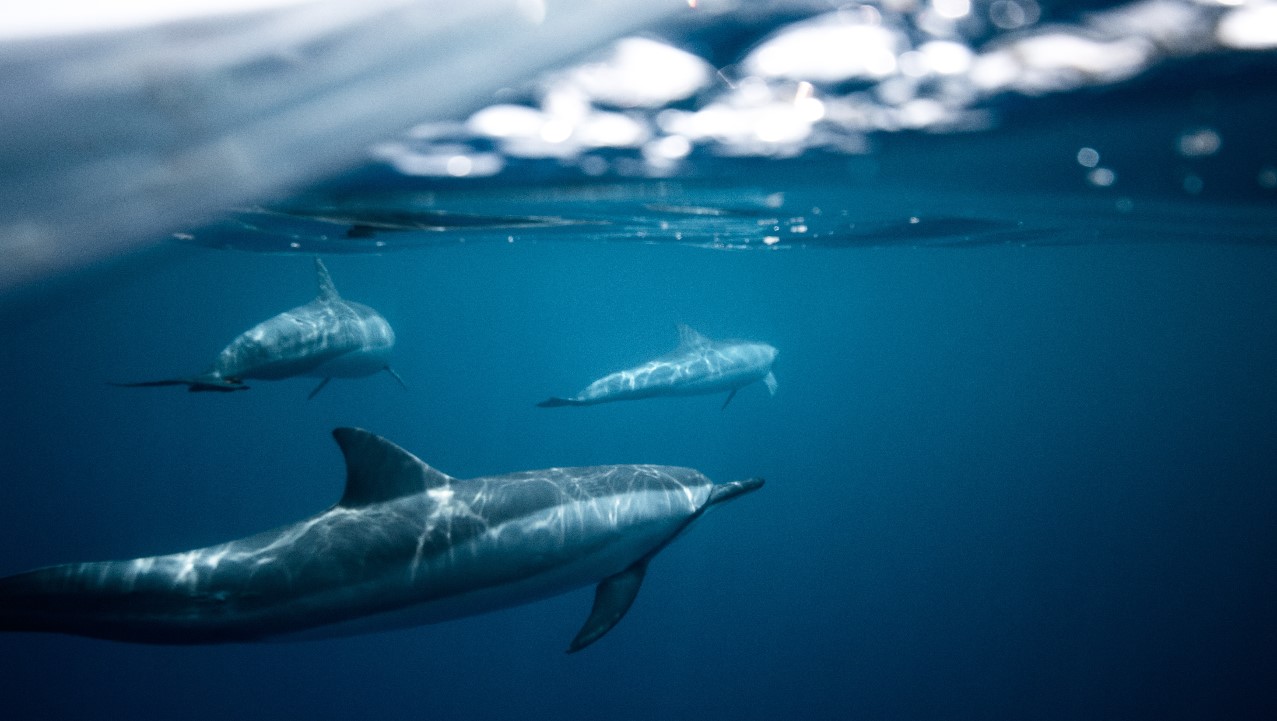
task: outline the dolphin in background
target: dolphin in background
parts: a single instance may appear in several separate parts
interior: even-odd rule
[[[683,396],[709,394],[726,391],[727,395],[722,407],[726,408],[740,388],[761,379],[773,396],[776,392],[777,381],[772,371],[772,365],[778,353],[777,349],[766,343],[734,340],[714,341],[681,323],[678,327],[680,342],[676,350],[636,367],[616,372],[596,380],[576,395],[569,398],[553,397],[536,404],[540,407],[582,406],[614,401],[640,399],[661,396]]]
[[[242,333],[223,349],[209,368],[196,376],[141,382],[112,384],[124,387],[187,385],[190,392],[247,390],[246,379],[276,380],[297,376],[319,377],[323,379],[307,397],[312,398],[334,377],[362,377],[385,370],[406,387],[402,379],[389,365],[388,359],[395,342],[395,334],[388,322],[372,308],[340,297],[322,260],[315,258],[319,297],[306,304],[279,314]]]
[[[161,644],[188,644],[330,637],[431,623],[520,604],[597,582],[592,610],[568,649],[572,653],[598,640],[624,616],[637,594],[650,560],[710,507],[762,487],[762,478],[715,484],[693,469],[647,465],[621,465],[551,469],[461,480],[443,474],[387,440],[359,429],[341,428],[333,433],[347,461],[347,482],[341,501],[325,512],[291,525],[218,545],[173,554],[125,560],[53,566],[0,579],[0,631],[62,633],[122,641]]]

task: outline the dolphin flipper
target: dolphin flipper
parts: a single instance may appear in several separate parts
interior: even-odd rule
[[[647,568],[647,560],[645,557],[619,573],[604,579],[598,584],[591,613],[569,647],[568,653],[573,653],[582,649],[598,640],[616,625],[630,608],[639,590]]]
[[[406,391],[408,387],[400,375],[391,367],[388,365],[383,369],[390,374]]]
[[[720,410],[724,410],[728,405],[732,401],[736,394],[738,389],[733,388],[728,394],[721,407]]]
[[[331,381],[331,377],[324,377],[320,382],[308,395],[308,400],[313,399],[319,392],[323,390],[326,385]]]

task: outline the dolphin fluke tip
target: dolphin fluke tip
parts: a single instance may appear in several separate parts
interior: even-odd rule
[[[537,407],[548,408],[568,406],[578,406],[586,404],[577,400],[558,397],[551,397],[536,404]]]

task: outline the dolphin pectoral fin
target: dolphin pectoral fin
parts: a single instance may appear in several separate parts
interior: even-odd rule
[[[331,381],[331,377],[324,377],[320,382],[308,395],[308,400],[312,399]]]
[[[568,653],[574,653],[597,641],[617,624],[630,608],[639,590],[647,568],[647,558],[635,563],[623,571],[602,580],[596,588],[593,606],[589,616],[569,646]]]
[[[733,388],[728,394],[722,405],[720,409],[721,410],[725,409],[735,396],[738,389]]]
[[[769,394],[774,396],[778,387],[778,382],[773,372],[769,371],[763,379],[763,381],[769,392]]]
[[[537,407],[547,408],[569,406],[577,406],[586,405],[586,403],[578,400],[558,397],[552,397],[536,404]]]
[[[402,378],[391,366],[387,365],[384,369],[389,374],[407,391],[408,387]]]

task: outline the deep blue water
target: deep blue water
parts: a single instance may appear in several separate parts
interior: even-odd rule
[[[1231,246],[902,248],[733,254],[665,246],[513,244],[329,260],[342,293],[380,308],[399,330],[396,364],[410,390],[383,376],[334,384],[307,403],[308,381],[258,382],[250,392],[224,396],[106,387],[104,380],[144,378],[199,366],[241,327],[312,293],[307,259],[198,250],[6,331],[5,376],[5,571],[75,559],[129,557],[209,544],[294,520],[334,502],[344,475],[330,428],[352,424],[376,430],[457,477],[569,464],[648,462],[691,465],[720,480],[763,474],[769,486],[708,516],[656,560],[634,610],[605,640],[576,656],[562,652],[589,607],[589,590],[521,608],[420,629],[318,643],[170,649],[36,635],[6,638],[2,664],[9,697],[28,713],[67,718],[346,716],[585,717],[1196,717],[1272,709],[1274,471],[1277,467],[1277,303],[1272,249]],[[673,322],[688,322],[708,334],[765,338],[781,349],[778,395],[747,387],[726,411],[706,396],[549,411],[532,403],[674,345]]]
[[[268,199],[269,228],[246,234],[238,213],[42,296],[0,309],[0,458],[0,575],[66,561],[126,558],[200,547],[295,521],[335,502],[345,479],[332,428],[367,427],[458,478],[570,464],[651,463],[693,466],[717,481],[763,475],[767,487],[709,514],[654,560],[634,608],[602,641],[576,655],[563,652],[590,608],[591,590],[446,624],[331,641],[180,648],[138,646],[60,636],[13,635],[0,639],[0,690],[8,718],[133,719],[317,718],[889,719],[1274,718],[1277,699],[1277,211],[1256,170],[1277,163],[1262,69],[1226,58],[1222,70],[1012,106],[998,129],[967,135],[902,134],[880,139],[871,156],[696,161],[684,177],[585,179],[531,164],[489,181],[421,181],[369,168],[292,198]],[[249,393],[205,394],[107,385],[199,371],[238,332],[314,296],[310,252],[319,250],[343,296],[378,308],[398,331],[394,363],[408,390],[386,375],[335,381],[309,402],[310,379],[255,383]],[[674,348],[678,322],[711,336],[761,339],[779,348],[777,395],[751,385],[723,411],[720,397],[694,397],[545,410],[534,403]],[[437,234],[385,232],[350,239],[303,215],[332,198],[418,197],[430,192],[429,212],[592,221],[513,230],[476,223]],[[1175,157],[1169,140],[1204,120],[1221,131],[1223,151],[1202,161]],[[1088,186],[1073,156],[1085,144],[1101,146],[1122,180],[1111,188]],[[1188,171],[1206,179],[1200,194],[1182,189]],[[773,232],[780,248],[757,248]]]

